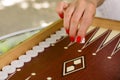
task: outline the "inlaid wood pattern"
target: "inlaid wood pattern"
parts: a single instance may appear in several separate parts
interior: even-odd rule
[[[21,68],[21,71],[15,73],[9,80],[26,80],[30,75],[31,77],[27,80],[120,80],[120,33],[119,31],[115,31],[108,29],[102,29],[98,27],[97,28],[93,28],[89,30],[86,36],[86,43],[82,44],[75,43],[68,47],[68,49],[64,49],[64,47],[68,45],[70,42],[69,37],[67,37],[64,39],[63,39],[54,45],[56,46],[51,46],[48,48],[46,48],[44,52],[40,53],[39,54],[36,58],[33,58],[31,62],[25,63],[24,67]],[[73,70],[80,68],[80,67],[84,67],[82,69],[75,71]],[[64,75],[64,70],[66,74],[70,72],[70,74]],[[33,76],[31,76],[31,73],[35,73],[35,75]],[[102,32],[99,33],[99,30],[102,30]],[[78,52],[78,50],[81,50],[81,52]],[[110,57],[112,58],[107,58]],[[96,35],[97,33],[97,37]],[[75,59],[75,63],[74,61]]]

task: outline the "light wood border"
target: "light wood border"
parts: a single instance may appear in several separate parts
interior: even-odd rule
[[[41,41],[42,41],[53,33],[62,27],[63,21],[61,20],[59,20],[57,21],[51,25],[44,29],[38,33],[36,34],[32,37],[27,40],[26,40],[22,43],[17,46],[6,53],[4,53],[4,54],[0,56],[0,69],[6,65],[10,64],[10,62],[16,59],[21,55],[25,54],[26,51],[30,49],[34,46],[36,45]],[[91,25],[95,26],[107,28],[114,30],[119,30],[120,32],[120,21],[108,20],[109,19],[95,18],[94,17],[93,24]]]
[[[113,20],[100,18],[94,18],[93,23],[92,25],[95,26],[101,27],[108,28],[112,30],[116,30],[120,31],[120,21]]]

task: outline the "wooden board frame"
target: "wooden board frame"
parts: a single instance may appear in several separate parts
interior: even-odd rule
[[[63,26],[63,21],[61,20],[59,20],[55,22],[46,28],[41,31],[30,38],[26,40],[17,46],[0,56],[0,69],[6,65],[10,64],[10,62],[16,59],[21,55],[25,54],[26,51],[30,49],[34,46],[38,44],[40,42],[44,40],[53,33],[59,29]],[[107,28],[114,30],[116,30],[120,31],[120,21],[111,20],[99,18],[94,18],[92,26],[95,26]]]

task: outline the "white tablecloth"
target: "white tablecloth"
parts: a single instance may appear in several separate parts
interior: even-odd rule
[[[96,16],[103,17],[103,18],[107,18],[116,20],[120,20],[120,0],[105,0],[105,1],[101,6],[97,8]]]

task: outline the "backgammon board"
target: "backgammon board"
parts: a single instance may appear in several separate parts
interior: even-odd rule
[[[1,68],[0,75],[0,80],[120,80],[120,23],[119,21],[107,20],[108,19],[95,18],[92,25],[90,27],[87,32],[85,39],[85,43],[81,44],[82,43],[79,44],[74,42],[70,42],[69,38],[64,29],[62,26],[63,21],[59,20],[40,32],[11,50],[4,54],[0,56],[0,70]]]

